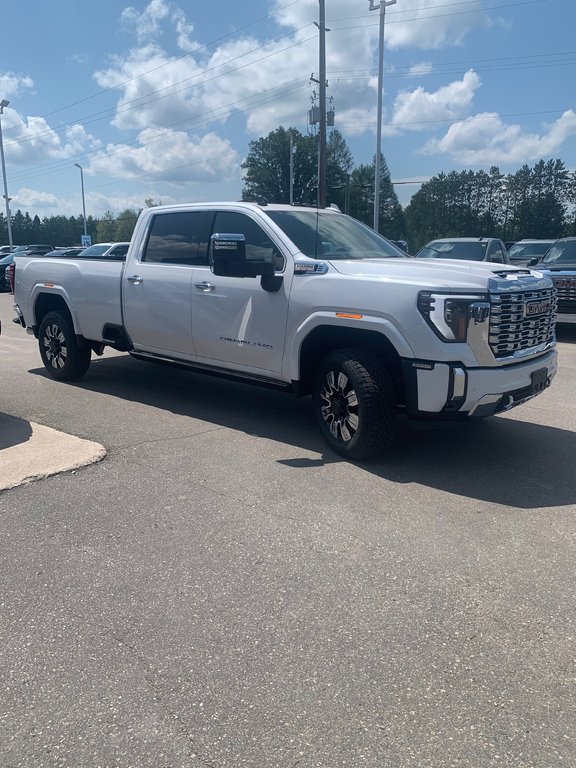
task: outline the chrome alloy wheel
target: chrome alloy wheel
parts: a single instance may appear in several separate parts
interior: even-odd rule
[[[333,437],[348,442],[354,437],[359,426],[358,401],[355,391],[351,385],[348,378],[343,372],[329,371],[326,375],[325,380],[320,390],[321,411],[322,417]]]
[[[43,341],[46,357],[52,367],[56,369],[60,369],[64,367],[68,357],[68,349],[65,336],[57,324],[46,325]]]

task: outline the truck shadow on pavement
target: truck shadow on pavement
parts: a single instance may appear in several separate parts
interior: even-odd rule
[[[32,437],[32,427],[28,421],[0,412],[0,451],[26,442]]]
[[[526,509],[561,506],[576,503],[576,433],[571,430],[521,420],[519,408],[515,416],[499,416],[473,423],[437,425],[412,424],[400,419],[398,437],[392,449],[379,459],[357,464],[358,469],[398,484],[419,484],[461,496]],[[279,392],[195,373],[185,369],[139,362],[126,355],[94,360],[88,374],[80,382],[61,386],[104,394],[203,422],[192,436],[206,433],[206,423],[303,449],[308,454],[298,458],[275,458],[277,462],[301,472],[325,464],[347,462],[327,448],[318,431],[313,417],[310,398],[296,399]],[[136,419],[146,420],[146,412],[136,409],[128,417],[132,428]],[[31,373],[46,377],[45,369],[33,369]],[[529,403],[524,409],[523,418],[530,419]]]

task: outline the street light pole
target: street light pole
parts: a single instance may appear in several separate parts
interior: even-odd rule
[[[380,10],[379,37],[378,89],[377,124],[377,134],[375,164],[374,199],[374,215],[373,228],[377,233],[379,230],[380,178],[380,168],[382,121],[383,74],[384,39],[385,19],[385,15],[386,7],[395,4],[397,0],[382,0],[377,6],[373,0],[369,0],[369,10]]]
[[[83,175],[83,169],[81,165],[77,163],[73,164],[80,169],[81,182],[82,200],[83,211],[84,231],[84,235],[87,236],[87,223],[86,218],[85,197]]]
[[[7,180],[5,162],[2,131],[1,118],[0,118],[0,152],[2,171],[3,176],[4,196],[6,208],[6,215],[8,235],[10,250],[12,253],[13,246],[13,242],[11,225],[10,204],[11,199],[8,195]],[[2,116],[5,107],[9,106],[9,101],[4,99],[0,100],[0,116]]]
[[[319,89],[319,106],[320,110],[319,133],[318,189],[318,208],[325,208],[327,200],[326,174],[327,168],[326,145],[326,35],[325,12],[325,0],[319,0]]]

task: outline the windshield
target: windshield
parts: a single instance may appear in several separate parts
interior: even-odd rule
[[[97,244],[91,246],[87,248],[81,252],[84,258],[96,258],[100,256],[106,252],[110,248],[110,244]]]
[[[544,254],[553,243],[552,241],[544,241],[539,243],[518,243],[511,247],[508,253],[509,256],[512,260],[529,256],[534,257]]]
[[[448,242],[434,241],[423,247],[416,255],[416,258],[434,258],[472,260],[477,261],[483,261],[485,258],[487,242]]]
[[[566,263],[575,264],[576,262],[576,240],[572,240],[560,241],[553,245],[546,253],[541,263],[546,264]]]
[[[387,258],[406,258],[406,253],[362,223],[350,216],[312,209],[310,211],[294,210],[266,211],[267,215],[282,229],[304,255],[316,259],[339,260]]]

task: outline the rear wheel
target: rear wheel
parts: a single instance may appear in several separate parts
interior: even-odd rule
[[[40,325],[38,338],[41,357],[48,372],[54,379],[62,381],[72,381],[80,378],[87,372],[91,359],[91,350],[89,346],[79,344],[70,320],[58,312],[49,312],[44,317]]]
[[[386,369],[378,357],[370,351],[361,349],[342,349],[329,354],[319,365],[313,397],[316,417],[325,440],[334,451],[347,458],[354,459],[365,459],[377,455],[390,447],[395,437],[396,425],[396,406],[392,382]]]

